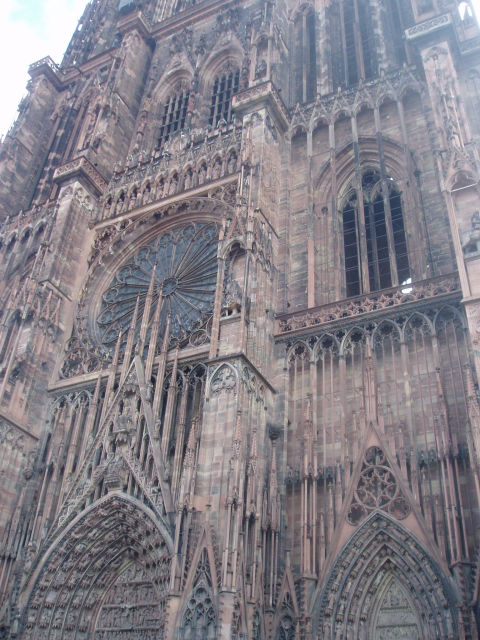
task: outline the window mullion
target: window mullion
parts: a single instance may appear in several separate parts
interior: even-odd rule
[[[371,200],[365,204],[368,214],[370,234],[371,252],[371,259],[369,263],[369,279],[370,277],[370,269],[372,270],[373,276],[373,286],[371,286],[371,290],[377,290],[381,288],[380,270],[377,237],[377,231],[376,218],[373,204]]]
[[[368,255],[366,239],[366,230],[365,217],[363,189],[360,186],[357,190],[357,236],[359,240],[359,259],[362,282],[362,292],[366,293],[370,291],[368,260]]]
[[[398,280],[398,274],[396,260],[395,244],[392,223],[392,219],[390,203],[390,195],[387,183],[385,179],[382,179],[382,191],[385,215],[385,223],[386,227],[389,256],[391,280],[392,286],[396,286],[400,284]]]

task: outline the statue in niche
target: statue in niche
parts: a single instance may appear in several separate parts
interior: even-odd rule
[[[267,72],[267,64],[265,60],[266,59],[261,59],[258,63],[255,70],[255,80],[260,79],[265,77]]]
[[[220,177],[221,173],[221,164],[222,166],[221,159],[217,157],[214,164],[212,172],[212,179],[217,179]]]
[[[174,174],[170,180],[168,193],[169,195],[173,195],[177,192],[178,182],[178,175]]]
[[[202,186],[205,182],[207,178],[207,168],[206,166],[203,162],[199,169],[198,176],[198,184]]]

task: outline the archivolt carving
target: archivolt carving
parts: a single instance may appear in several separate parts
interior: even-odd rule
[[[158,530],[153,514],[133,500],[113,494],[101,500],[78,517],[41,557],[42,561],[37,570],[28,605],[23,617],[24,631],[22,638],[39,640],[67,638],[87,639],[92,637],[111,640],[119,638],[139,639],[163,637],[164,614],[163,609],[168,587],[170,559],[172,541]]]
[[[369,631],[378,624],[378,613],[385,601],[385,589],[381,587],[393,580],[397,581],[399,586],[395,588],[412,595],[411,604],[415,603],[416,610],[411,612],[414,625],[419,619],[418,638],[423,639],[457,637],[456,601],[453,588],[434,561],[411,534],[388,516],[376,512],[362,524],[360,528],[350,539],[338,556],[314,604],[314,631],[319,637],[332,640],[339,638],[356,637],[364,639],[383,636],[369,635]]]

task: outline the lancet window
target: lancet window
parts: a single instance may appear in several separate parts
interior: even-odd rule
[[[377,73],[377,58],[375,49],[374,30],[372,20],[371,7],[368,0],[345,0],[341,2],[334,2],[329,9],[329,24],[331,41],[332,63],[332,71],[334,88],[355,84],[361,79],[368,79],[374,77]]]
[[[230,122],[232,118],[232,107],[231,109],[232,96],[238,91],[240,74],[239,69],[216,77],[214,83],[212,93],[209,120],[210,125],[216,127],[221,120]]]
[[[159,136],[158,139],[158,146],[160,147],[175,133],[181,130],[185,127],[185,123],[189,99],[189,91],[183,91],[168,98],[164,105]]]
[[[367,171],[363,176],[360,188],[351,191],[342,209],[344,249],[346,297],[410,282],[410,271],[400,193],[391,179],[387,177],[382,179],[376,171]]]
[[[315,35],[315,13],[312,8],[308,11],[297,15],[294,24],[294,48],[295,52],[294,65],[295,101],[300,103],[314,101],[316,93],[316,58]]]

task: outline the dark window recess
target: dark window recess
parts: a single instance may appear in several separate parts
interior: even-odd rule
[[[375,49],[374,32],[372,22],[370,15],[370,10],[368,0],[358,0],[358,11],[360,32],[361,46],[363,58],[364,72],[364,78],[368,79],[373,77],[377,74],[376,54]]]
[[[314,101],[316,94],[316,55],[315,32],[315,11],[310,11],[309,13],[297,15],[294,26],[294,65],[293,70],[294,76],[293,80],[295,93],[294,100],[301,103]]]
[[[168,99],[164,106],[161,125],[158,140],[158,146],[162,146],[169,138],[174,133],[184,128],[185,124],[189,98],[189,92],[185,92]]]
[[[350,203],[344,208],[343,214],[344,253],[347,297],[359,295],[361,291],[359,264],[359,253],[357,227],[356,205]]]
[[[119,0],[118,10],[121,12],[126,13],[136,8],[136,4],[135,0]]]
[[[214,82],[211,103],[209,121],[210,125],[216,127],[223,118],[228,124],[232,119],[233,114],[231,108],[232,96],[238,91],[239,85],[239,77],[240,73],[238,69],[237,71],[217,77]]]
[[[345,66],[343,40],[342,17],[342,9],[340,3],[334,1],[328,9],[328,16],[330,43],[331,59],[331,69],[334,87],[335,90],[345,83]]]
[[[346,0],[344,7],[344,19],[346,59],[346,70],[347,84],[354,84],[358,82],[357,58],[355,36],[356,38],[355,25],[355,13],[354,0]]]
[[[365,242],[363,251],[366,251],[366,260],[368,271],[368,290],[373,291],[407,283],[410,277],[410,271],[400,194],[392,185],[386,198],[382,191],[379,176],[372,171],[363,176],[362,184],[363,200],[363,211],[365,227]],[[361,214],[356,196],[352,196],[343,209],[343,229],[346,293],[347,297],[364,293],[362,281],[362,247],[359,240],[360,236]],[[396,280],[394,281],[392,270],[392,263],[396,271]],[[391,225],[391,238],[389,239],[388,225]]]
[[[382,22],[385,35],[385,44],[388,58],[397,65],[401,65],[406,59],[404,43],[402,35],[407,27],[403,14],[399,8],[398,0],[389,0],[382,15]]]
[[[306,53],[307,53],[306,76],[306,98],[307,102],[313,101],[316,96],[316,55],[315,32],[315,13],[312,11],[307,15],[306,20],[307,48]]]
[[[378,73],[378,68],[374,29],[369,0],[339,0],[330,7],[328,15],[331,44],[331,63],[333,88],[343,87],[356,84],[361,79],[368,79],[373,77]]]
[[[303,15],[299,15],[295,21],[294,30],[294,74],[295,102],[303,102],[303,59],[304,45],[303,38],[304,34],[303,27]]]

